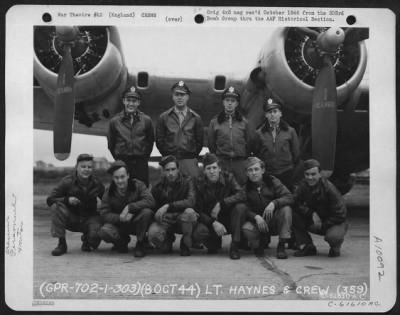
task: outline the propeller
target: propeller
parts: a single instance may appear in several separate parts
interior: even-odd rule
[[[314,45],[309,57],[315,68],[319,69],[315,84],[312,101],[312,116],[311,121],[312,133],[312,156],[320,162],[322,171],[328,176],[332,174],[335,164],[337,125],[337,102],[336,79],[335,70],[332,61],[340,46],[345,43],[351,43],[360,41],[368,38],[368,33],[355,31],[351,29],[344,30],[340,28],[331,28],[320,33],[312,29],[304,27],[295,28],[301,33],[307,36],[314,41]]]
[[[53,127],[53,145],[55,157],[60,160],[64,160],[69,157],[71,149],[71,142],[75,108],[74,77],[74,71],[71,50],[74,44],[74,41],[78,38],[79,32],[77,27],[60,26],[55,28],[59,40],[63,43],[63,51],[61,64],[57,80],[57,87],[55,99],[55,107]]]

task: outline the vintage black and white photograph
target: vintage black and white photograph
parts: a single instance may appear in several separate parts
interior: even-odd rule
[[[19,183],[31,180],[32,189],[22,192],[13,178],[8,192],[9,208],[6,212],[6,265],[17,278],[24,262],[29,270],[25,308],[57,310],[201,310],[205,307],[219,311],[247,310],[251,300],[252,311],[290,309],[296,306],[299,310],[354,311],[388,309],[395,289],[395,265],[389,251],[395,238],[395,209],[388,209],[389,218],[381,219],[383,209],[373,208],[376,204],[396,205],[392,188],[386,189],[385,183],[395,182],[394,168],[389,170],[394,157],[388,154],[383,159],[375,156],[376,146],[383,146],[382,152],[390,152],[394,133],[385,138],[385,128],[395,127],[371,115],[372,105],[384,94],[382,71],[374,71],[376,67],[388,68],[393,56],[377,61],[378,30],[369,10],[362,11],[359,20],[342,9],[213,7],[185,8],[126,7],[81,9],[66,6],[41,12],[27,24],[29,44],[24,44],[24,63],[32,76],[23,90],[32,103],[12,106],[16,101],[7,102],[7,116],[13,116],[30,107],[23,117],[28,153],[9,141],[10,151],[20,153],[5,162],[17,165],[19,159],[27,161],[29,176],[20,176]],[[376,298],[379,286],[387,288],[387,300]],[[31,194],[30,209],[22,206],[24,196]],[[387,200],[375,199],[378,190],[387,192]],[[378,10],[378,17],[390,21],[393,16]],[[6,117],[11,136],[22,122],[11,125]],[[394,89],[387,97],[388,105],[394,98]],[[16,40],[7,38],[8,45],[17,45]],[[93,308],[93,300],[105,303]]]

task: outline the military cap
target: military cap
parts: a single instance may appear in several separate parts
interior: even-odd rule
[[[313,159],[309,159],[305,161],[304,162],[304,171],[305,171],[312,168],[317,167],[320,169],[320,164],[317,160]]]
[[[171,155],[167,155],[167,156],[162,157],[160,162],[159,163],[160,166],[163,167],[169,163],[174,162],[175,162],[177,166],[178,164],[178,162],[175,156]]]
[[[135,99],[141,100],[141,95],[139,91],[133,86],[126,91],[125,92],[123,97],[126,98],[137,98]]]
[[[126,163],[121,160],[117,160],[111,164],[107,171],[108,173],[112,175],[114,172],[115,171],[122,167],[125,167],[127,170],[127,166]]]
[[[93,156],[89,154],[83,153],[85,154],[79,154],[77,158],[77,163],[78,163],[82,161],[91,161],[93,160]]]
[[[181,80],[182,81],[177,82],[171,87],[171,91],[173,92],[177,91],[176,92],[184,93],[190,95],[191,93],[190,89],[189,88],[185,83],[185,82]]]
[[[281,104],[277,101],[271,98],[268,98],[265,102],[263,106],[264,111],[267,112],[269,111],[277,108],[277,109],[281,110]]]
[[[212,164],[216,162],[219,162],[219,160],[217,156],[215,154],[211,153],[208,153],[204,155],[203,160],[203,164],[205,168],[208,165]]]
[[[254,165],[255,164],[259,163],[262,168],[265,168],[265,164],[262,160],[257,157],[251,156],[252,157],[248,157],[246,163],[246,169]]]
[[[224,90],[222,94],[222,99],[225,99],[227,97],[232,97],[240,101],[240,95],[238,91],[234,87],[230,86],[230,87]]]

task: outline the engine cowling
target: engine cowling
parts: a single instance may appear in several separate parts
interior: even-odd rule
[[[313,65],[312,56],[309,52],[313,43],[307,36],[299,32],[294,28],[284,28],[276,31],[265,46],[260,56],[260,62],[259,66],[264,77],[260,78],[264,81],[266,87],[274,97],[280,100],[286,108],[301,114],[310,114],[315,81],[319,69]],[[365,43],[361,41],[352,43],[343,43],[333,57],[336,76],[337,96],[338,107],[349,99],[352,94],[360,84],[366,68],[367,58]]]
[[[105,97],[118,88],[126,77],[126,69],[119,44],[119,35],[112,27],[86,26],[79,26],[79,39],[73,42],[72,51],[75,81],[75,99],[77,103],[82,102],[94,101]],[[62,43],[57,37],[55,27],[41,26],[34,29],[35,34],[34,75],[40,85],[49,97],[54,100],[57,86],[57,76],[62,58]]]

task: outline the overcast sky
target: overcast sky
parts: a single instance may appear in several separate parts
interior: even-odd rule
[[[176,27],[129,27],[119,28],[123,52],[127,66],[130,72],[148,71],[149,74],[168,75],[178,75],[193,77],[207,77],[211,74],[224,74],[228,76],[232,75],[245,78],[256,63],[259,52],[273,29],[269,28],[252,27],[234,28],[228,27],[212,28],[201,25],[196,25],[188,29]],[[113,160],[107,148],[106,138],[98,136],[87,136],[73,133],[71,153],[70,157],[65,161],[58,161],[52,153],[53,143],[52,131],[34,130],[34,162],[40,160],[59,166],[69,166],[74,164],[78,154],[85,152],[91,153],[95,156],[104,156],[109,160]],[[159,154],[156,148],[153,153]]]

